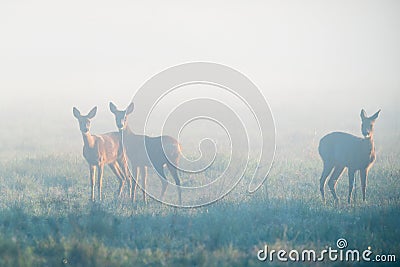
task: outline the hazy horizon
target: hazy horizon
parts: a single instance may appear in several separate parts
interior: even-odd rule
[[[92,129],[96,133],[115,130],[114,118],[108,109],[108,102],[112,101],[121,107],[125,107],[143,83],[162,70],[185,62],[206,61],[224,64],[245,74],[259,87],[269,103],[276,122],[277,134],[295,134],[301,130],[316,132],[318,136],[330,130],[343,130],[359,135],[359,114],[362,107],[370,114],[381,108],[381,118],[376,127],[396,134],[400,129],[398,101],[400,94],[400,3],[396,1],[335,1],[329,2],[307,1],[259,1],[245,2],[234,1],[210,2],[152,1],[144,3],[127,1],[111,4],[96,1],[59,3],[48,1],[26,2],[25,1],[0,2],[0,64],[1,78],[0,117],[3,125],[2,136],[11,130],[17,131],[22,138],[34,133],[59,135],[63,133],[80,143],[78,127],[72,115],[72,107],[76,105],[84,114],[96,105],[100,108]]]

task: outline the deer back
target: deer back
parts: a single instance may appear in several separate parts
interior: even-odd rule
[[[117,160],[121,156],[123,152],[121,144],[121,140],[119,132],[113,132],[100,135],[93,135],[94,143],[93,147],[84,146],[83,151],[84,156],[89,163],[96,164],[108,164],[113,162]]]
[[[128,133],[124,135],[124,144],[126,148],[126,152],[128,157],[134,165],[143,166],[162,165],[168,162],[168,160],[176,161],[179,156],[180,152],[180,147],[178,142],[173,138],[169,136],[150,137],[143,135],[137,135],[132,133]]]

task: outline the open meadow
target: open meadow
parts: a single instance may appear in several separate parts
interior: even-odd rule
[[[376,141],[378,158],[370,173],[367,190],[367,203],[362,203],[359,176],[356,182],[356,203],[349,205],[346,201],[348,182],[347,173],[343,174],[338,184],[338,194],[342,202],[336,207],[327,187],[327,203],[323,206],[319,190],[319,180],[322,164],[317,151],[317,143],[314,135],[305,133],[282,139],[278,136],[276,157],[265,186],[253,194],[246,193],[243,181],[224,198],[216,203],[198,208],[174,208],[152,200],[145,206],[139,194],[137,203],[133,203],[128,199],[126,187],[122,198],[117,197],[118,181],[107,167],[103,187],[104,201],[91,203],[87,164],[81,154],[79,131],[73,121],[69,125],[76,128],[70,147],[66,147],[65,151],[51,152],[52,144],[31,143],[8,150],[3,150],[0,168],[0,266],[261,266],[280,262],[259,262],[256,253],[266,245],[273,249],[284,249],[291,250],[314,249],[320,251],[328,246],[335,248],[338,238],[346,238],[349,248],[364,250],[370,247],[374,254],[387,254],[400,256],[400,187],[398,182],[400,175],[398,135],[393,134],[380,143]],[[218,161],[202,175],[213,175],[218,172]],[[181,174],[183,185],[189,185],[194,178]],[[148,179],[159,181],[151,171]],[[330,262],[331,265],[343,266],[344,262]],[[328,263],[311,262],[314,267]],[[379,137],[387,134],[380,129]]]

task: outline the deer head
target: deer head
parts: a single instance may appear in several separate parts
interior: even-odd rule
[[[89,132],[90,128],[90,120],[95,116],[97,111],[97,107],[92,108],[92,110],[86,115],[81,115],[80,111],[75,107],[73,107],[73,113],[74,117],[78,120],[80,129],[81,132],[85,134]]]
[[[116,106],[111,102],[109,104],[110,111],[114,114],[117,127],[121,131],[125,129],[127,125],[127,115],[128,115],[133,112],[134,108],[134,104],[132,103],[124,110],[118,110]]]
[[[368,118],[364,109],[362,109],[360,114],[362,122],[361,126],[361,130],[364,137],[371,137],[373,134],[373,128],[375,121],[378,117],[381,110],[378,110],[375,114]]]

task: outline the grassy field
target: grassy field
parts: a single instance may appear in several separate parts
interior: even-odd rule
[[[345,238],[348,242],[349,248],[363,250],[370,247],[374,254],[393,254],[400,258],[400,187],[398,182],[400,176],[399,151],[396,146],[380,153],[376,163],[370,172],[366,203],[362,203],[359,183],[357,179],[357,202],[351,205],[346,204],[348,181],[345,173],[338,185],[338,194],[343,202],[338,206],[334,205],[329,190],[327,204],[323,205],[320,198],[318,184],[322,164],[316,151],[316,144],[308,145],[305,139],[302,146],[296,141],[282,148],[278,144],[277,156],[265,186],[252,195],[245,194],[243,182],[226,197],[214,204],[194,209],[182,209],[170,207],[152,200],[146,205],[140,200],[134,204],[125,196],[121,198],[116,197],[118,182],[107,168],[104,180],[104,201],[95,203],[90,202],[89,180],[87,176],[88,168],[79,151],[54,154],[48,153],[4,157],[0,163],[0,266],[253,266],[280,265],[276,262],[259,262],[256,253],[266,245],[275,250],[283,249],[290,250],[314,249],[320,251],[328,246],[336,248],[336,239]],[[303,265],[333,265],[342,266],[344,262],[302,262]],[[191,182],[183,175],[183,184]],[[151,175],[149,179],[158,179]]]
[[[400,0],[306,1],[57,1],[46,0],[26,1],[0,0],[0,267],[80,267],[147,266],[151,267],[312,266],[400,266]],[[103,200],[92,202],[88,165],[82,154],[82,136],[78,122],[73,114],[73,106],[86,115],[95,105],[98,109],[90,128],[91,134],[101,134],[118,130],[114,114],[110,110],[110,100],[123,110],[133,101],[135,108],[128,120],[133,133],[153,135],[166,134],[178,138],[187,159],[209,155],[212,162],[215,147],[218,158],[203,174],[180,173],[182,185],[187,187],[208,184],[219,176],[229,161],[231,148],[244,156],[230,166],[242,168],[246,146],[251,147],[249,166],[255,166],[261,143],[276,133],[276,156],[264,185],[252,195],[247,192],[250,178],[249,171],[231,192],[215,203],[197,208],[176,208],[151,199],[146,204],[139,193],[136,203],[129,199],[126,185],[122,197],[118,197],[119,182],[106,165],[103,183]],[[323,167],[318,151],[318,141],[329,132],[344,131],[361,137],[361,109],[370,116],[381,109],[374,129],[376,160],[369,173],[366,202],[362,201],[360,176],[356,174],[355,202],[347,205],[348,185],[347,170],[342,175],[336,188],[340,203],[336,205],[326,185],[326,204],[321,199],[319,180]],[[318,259],[323,250],[337,250],[340,239],[347,239],[348,246],[339,253],[357,250],[361,253],[371,251],[370,259],[387,258],[387,262],[353,262],[327,259],[319,261],[280,262],[277,251],[287,251],[284,257],[316,251]],[[221,185],[196,194],[184,189],[183,204],[192,205],[207,201],[222,191]],[[156,194],[162,185],[153,171],[149,171],[148,184]],[[178,199],[174,187],[168,186],[165,202]],[[238,178],[231,175],[218,180],[223,187]],[[266,247],[275,260],[260,261]],[[261,170],[268,168],[270,161],[259,164]],[[199,201],[188,201],[188,195]],[[169,182],[175,183],[168,172]]]

